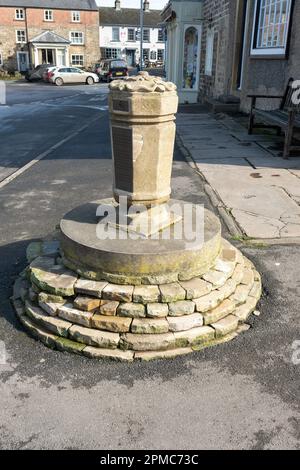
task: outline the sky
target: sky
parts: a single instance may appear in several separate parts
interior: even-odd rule
[[[140,6],[140,0],[121,0],[121,6],[129,8],[135,8]],[[168,1],[169,0],[150,0],[150,9],[162,9]],[[96,0],[99,6],[114,6],[115,2],[114,0]]]

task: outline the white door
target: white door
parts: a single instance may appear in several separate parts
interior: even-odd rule
[[[65,50],[66,49],[57,49],[56,52],[56,65],[59,66],[64,66],[66,65]]]
[[[29,67],[28,52],[18,52],[17,54],[18,70],[21,72],[26,72],[26,71]]]

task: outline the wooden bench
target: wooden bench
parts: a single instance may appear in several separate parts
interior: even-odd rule
[[[248,133],[253,135],[253,129],[258,128],[273,128],[277,129],[277,135],[281,134],[282,129],[285,133],[285,139],[283,156],[286,160],[290,156],[290,152],[295,150],[300,151],[300,146],[292,145],[293,136],[294,132],[294,128],[300,128],[300,105],[294,104],[292,98],[294,93],[300,89],[300,84],[297,88],[293,87],[294,80],[291,78],[288,83],[284,96],[264,95],[248,95],[251,100],[251,110],[249,120]],[[262,110],[256,107],[257,99],[261,99],[281,99],[281,103],[279,109],[268,111]],[[255,124],[255,118],[260,118],[262,122],[267,124]]]

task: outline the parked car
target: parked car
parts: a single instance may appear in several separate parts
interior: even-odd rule
[[[55,70],[59,67],[56,66],[53,66],[46,68],[43,73],[43,80],[46,82],[50,82],[50,79]]]
[[[100,80],[105,81],[109,83],[112,80],[117,79],[121,79],[126,77],[129,75],[127,63],[123,60],[117,59],[108,59],[110,60],[105,60],[100,63],[98,74]]]
[[[75,67],[61,67],[54,70],[50,72],[50,82],[58,86],[61,86],[68,83],[85,83],[88,85],[92,85],[100,81],[98,75],[92,72],[85,71]]]
[[[92,72],[97,74],[98,75],[100,70],[101,64],[101,62],[98,63],[94,64],[93,64],[92,68]]]
[[[25,74],[25,79],[30,82],[32,81],[36,81],[44,79],[43,78],[43,74],[47,68],[51,67],[53,65],[51,64],[42,64],[37,66],[33,69],[28,69]]]

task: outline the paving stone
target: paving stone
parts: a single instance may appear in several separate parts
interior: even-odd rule
[[[235,304],[233,301],[226,299],[217,307],[210,311],[203,313],[204,323],[205,325],[209,325],[218,321],[222,319],[227,316],[233,312],[235,308]]]
[[[38,258],[31,263],[31,281],[35,283],[40,289],[47,292],[51,294],[63,296],[70,296],[74,295],[74,286],[78,276],[74,274],[74,272],[67,269],[63,266],[59,265],[55,265],[51,267],[43,267],[43,263],[37,264],[36,262]]]
[[[153,285],[146,286],[140,285],[142,286],[137,286],[134,288],[133,295],[133,302],[145,304],[150,303],[154,303],[159,302],[160,298],[160,291],[158,287]]]
[[[33,336],[41,341],[48,346],[54,348],[56,345],[57,336],[49,332],[44,330],[41,326],[37,324],[29,318],[27,316],[23,315],[23,316],[19,317],[20,320],[23,325],[32,335]]]
[[[13,299],[15,299],[16,300],[21,298],[22,300],[27,295],[28,291],[31,286],[28,280],[18,277],[15,282],[13,288]]]
[[[243,304],[239,306],[234,310],[233,314],[237,317],[240,322],[245,322],[251,314],[255,309],[257,304],[257,300],[253,297],[248,297],[247,301]]]
[[[132,296],[134,288],[134,286],[126,285],[108,284],[103,290],[102,295],[103,299],[124,302],[131,302],[132,300]]]
[[[143,319],[136,318],[132,320],[131,331],[132,333],[141,334],[158,334],[167,333],[169,330],[169,325],[167,320],[162,318],[157,319],[153,319],[149,318]]]
[[[123,351],[119,349],[106,349],[89,346],[86,346],[83,350],[83,354],[90,358],[97,359],[109,359],[122,362],[132,362],[134,359],[134,355],[133,351]]]
[[[69,303],[71,304],[66,304],[58,308],[58,315],[59,317],[71,322],[74,323],[89,327],[91,326],[91,319],[93,315],[91,312],[84,312],[80,310],[74,308],[73,304]]]
[[[202,277],[205,281],[209,282],[213,285],[213,289],[214,288],[222,287],[225,283],[229,276],[221,271],[211,270],[210,271],[202,276]]]
[[[224,297],[224,293],[220,290],[215,290],[209,294],[198,299],[194,299],[194,301],[196,305],[196,311],[201,313],[206,312],[216,307],[223,301]]]
[[[63,338],[57,337],[55,341],[55,345],[58,350],[77,354],[81,354],[85,348],[86,346],[87,345],[83,344],[73,341],[67,338]]]
[[[136,351],[160,351],[175,348],[175,338],[173,333],[157,334],[147,334],[149,335],[142,334],[142,335],[131,333],[126,333],[121,336],[120,347],[125,350],[128,349]]]
[[[144,361],[148,361],[160,359],[172,359],[182,355],[190,354],[190,353],[194,351],[190,348],[186,347],[187,348],[178,348],[170,350],[160,351],[152,351],[136,352],[135,355],[135,359],[141,360]]]
[[[192,329],[187,331],[174,332],[175,339],[175,343],[176,347],[183,347],[192,346],[205,343],[212,341],[215,337],[215,330],[209,326],[200,326],[202,327]]]
[[[194,302],[189,300],[184,300],[186,301],[181,301],[170,303],[169,304],[169,316],[176,317],[184,316],[185,315],[189,315],[195,312],[195,304]]]
[[[241,280],[243,279],[244,271],[244,266],[241,264],[237,264],[235,268],[231,277],[236,283],[236,284],[240,284]]]
[[[39,292],[38,299],[39,301],[47,303],[47,302],[63,304],[66,302],[66,299],[65,299],[61,296],[51,294],[44,292]],[[34,285],[33,283],[33,287],[34,289]]]
[[[181,282],[180,281],[180,285],[186,290],[186,299],[191,300],[195,298],[198,298],[207,294],[212,291],[212,284],[200,278],[194,278],[189,281]]]
[[[107,282],[98,281],[94,281],[81,278],[76,281],[74,289],[76,293],[83,294],[94,297],[99,298],[101,298],[102,293],[103,289],[107,286]]]
[[[45,328],[55,334],[60,336],[67,337],[69,328],[73,325],[69,322],[56,318],[54,318],[48,315],[40,308],[34,305],[27,301],[26,300],[25,307],[26,313],[32,320],[43,328]]]
[[[230,315],[210,325],[215,329],[216,333],[216,338],[219,338],[231,333],[237,329],[238,325],[238,319],[235,315]]]
[[[141,318],[146,317],[146,312],[145,307],[143,304],[131,303],[121,303],[118,308],[117,311],[117,315],[125,317],[136,318]]]
[[[80,310],[84,311],[88,311],[90,312],[96,310],[100,305],[100,299],[83,296],[77,296],[74,301],[74,307],[78,308]]]
[[[250,291],[249,296],[253,297],[257,300],[259,299],[262,293],[262,289],[261,282],[259,281],[255,281]]]
[[[165,284],[159,285],[159,287],[161,294],[161,300],[163,303],[167,303],[174,302],[181,300],[185,300],[186,296],[186,290],[181,287],[179,283],[171,283],[169,284]]]
[[[102,300],[100,304],[99,314],[104,315],[111,316],[116,315],[118,307],[120,303],[117,301],[108,301]]]
[[[220,288],[218,290],[223,297],[225,299],[231,296],[235,291],[237,286],[236,282],[233,279],[229,278],[224,285]]]
[[[214,270],[221,272],[228,275],[229,276],[231,276],[235,268],[235,264],[236,265],[234,262],[226,261],[218,257],[214,266]]]
[[[118,316],[109,316],[94,314],[91,321],[91,326],[94,328],[120,333],[129,332],[132,321],[131,318],[122,317]]]
[[[242,304],[242,303],[246,302],[247,299],[252,286],[244,285],[240,285],[242,284],[238,285],[234,293],[230,296],[230,300],[233,300],[237,306]]]
[[[51,302],[44,302],[40,300],[38,300],[39,307],[43,310],[49,315],[55,317],[53,316],[57,316],[58,312],[58,308],[62,306],[62,304],[59,304]]]
[[[253,270],[249,268],[245,268],[244,271],[243,276],[240,283],[244,285],[253,285],[254,281],[254,275]]]
[[[86,328],[82,326],[73,325],[69,330],[69,334],[72,339],[81,343],[91,346],[97,346],[103,348],[114,349],[118,347],[120,336],[118,333],[114,333],[106,331],[102,331],[94,329]]]
[[[167,320],[169,324],[169,330],[173,332],[178,331],[184,331],[188,330],[192,328],[201,327],[203,324],[203,317],[201,314],[197,313],[193,313],[193,314],[181,317],[168,317]]]
[[[160,318],[165,317],[167,316],[169,311],[168,306],[167,304],[157,303],[149,303],[146,308],[147,314],[148,317],[153,318]]]

